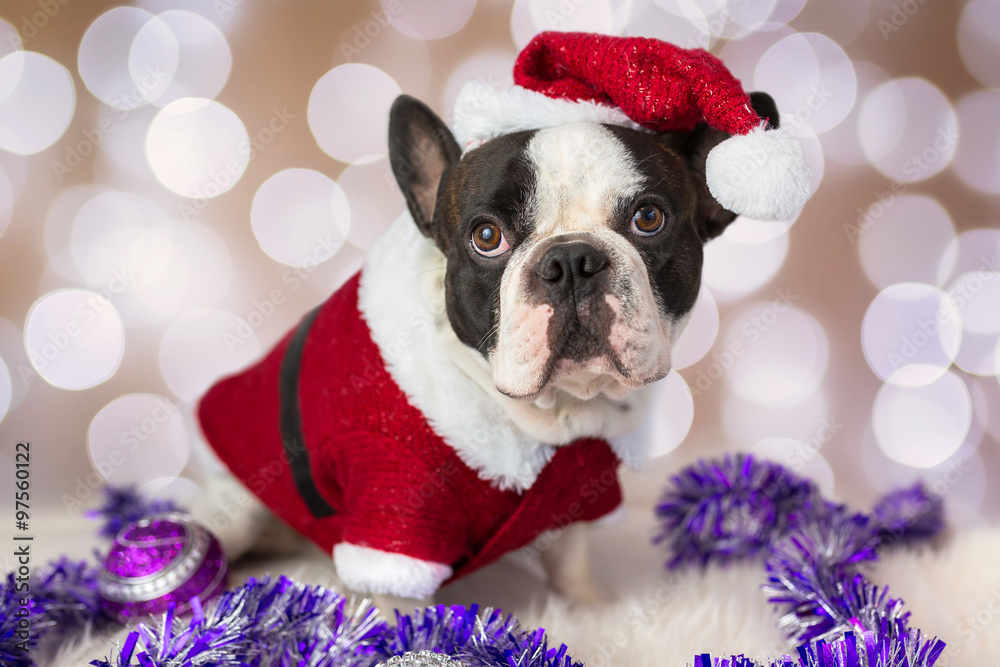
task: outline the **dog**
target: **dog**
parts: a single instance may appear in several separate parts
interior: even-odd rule
[[[689,316],[699,291],[704,245],[737,217],[714,199],[705,182],[706,157],[728,134],[704,124],[688,132],[656,133],[617,125],[583,122],[512,132],[463,150],[443,120],[421,101],[403,94],[392,105],[389,126],[389,161],[409,210],[373,244],[363,270],[293,332],[256,368],[217,384],[202,400],[199,413],[207,438],[238,477],[282,519],[332,552],[338,575],[349,588],[363,594],[425,600],[445,581],[482,565],[552,529],[560,507],[584,523],[609,512],[621,502],[617,481],[601,494],[584,491],[565,500],[562,488],[580,487],[574,473],[615,472],[619,461],[636,466],[645,456],[641,446],[620,444],[618,437],[639,426],[647,407],[650,385],[669,373],[672,349]],[[340,399],[347,402],[334,422],[374,404],[386,407],[377,422],[415,418],[452,448],[458,457],[409,477],[408,433],[368,440],[337,462],[340,473],[295,464],[316,455],[300,441],[311,436],[283,428],[289,421],[305,423]],[[591,603],[601,598],[589,575],[581,523],[573,523],[542,557],[553,588],[572,600]],[[538,514],[529,531],[489,521],[505,499],[468,509],[490,493],[521,498],[540,486],[554,487],[560,506],[519,507],[513,514]],[[280,408],[281,429],[256,425],[248,415],[274,415],[274,391],[287,382],[288,359],[305,354],[298,372],[321,375],[322,391],[306,390],[314,380],[296,374],[298,415]],[[249,519],[227,537],[232,554],[249,548],[264,524],[265,506],[244,499]],[[371,527],[415,523],[430,536],[406,554],[391,552],[399,536],[370,535]],[[282,441],[291,470],[284,480],[264,480],[263,462],[282,459],[277,448],[257,457],[256,435]],[[341,476],[351,457],[370,458],[379,475],[364,482],[365,490],[347,489],[362,478],[323,483],[316,478]],[[476,515],[482,534],[463,534],[456,548],[440,546],[466,513]],[[779,118],[771,97],[757,92],[750,96],[755,112],[776,128]],[[366,327],[383,366],[358,359],[374,356],[344,331]],[[500,549],[489,548],[498,529],[515,535]],[[378,390],[389,378],[402,392],[389,396]],[[233,436],[232,415],[252,421]],[[364,503],[393,506],[392,512],[357,508]],[[470,540],[485,548],[478,553],[461,553]],[[328,343],[310,346],[301,343],[315,334]],[[302,503],[319,505],[304,519]],[[352,530],[352,512],[365,524]],[[328,367],[328,358],[347,358]]]

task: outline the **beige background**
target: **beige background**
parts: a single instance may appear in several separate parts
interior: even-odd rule
[[[70,143],[98,124],[102,105],[85,87],[76,68],[77,50],[88,25],[115,3],[92,0],[69,0],[26,45],[56,60],[73,72],[77,101],[74,118],[63,137],[45,151],[23,158],[0,152],[0,163],[12,174],[23,174],[25,186],[14,206],[10,225],[0,242],[0,317],[8,321],[0,330],[0,356],[11,370],[15,405],[0,423],[0,451],[10,457],[15,441],[32,441],[32,502],[52,528],[80,516],[74,498],[87,505],[87,477],[94,472],[87,450],[88,428],[95,414],[115,398],[132,393],[152,393],[176,402],[188,420],[191,406],[172,394],[160,371],[157,352],[171,318],[146,327],[127,327],[123,362],[111,380],[82,391],[58,390],[37,376],[24,383],[15,369],[26,362],[20,337],[30,308],[40,296],[56,288],[78,286],[48,268],[42,226],[53,199],[71,185],[98,183],[142,194],[171,212],[184,202],[147,175],[127,174],[109,167],[98,151],[59,183],[50,164],[63,158]],[[295,117],[251,163],[236,186],[213,201],[197,220],[213,229],[226,243],[233,265],[231,286],[217,306],[243,316],[253,310],[253,302],[282,287],[285,267],[262,252],[250,228],[250,206],[257,188],[274,173],[290,167],[310,168],[337,179],[347,166],[322,152],[311,134],[306,112],[312,86],[331,68],[345,62],[342,36],[369,21],[376,5],[365,2],[268,2],[243,0],[220,20],[234,58],[229,80],[216,99],[234,111],[251,133],[267,125],[277,107]],[[823,182],[790,232],[787,259],[774,277],[756,292],[718,305],[723,322],[748,301],[770,301],[778,289],[791,289],[799,298],[795,305],[816,319],[828,338],[829,363],[821,385],[836,432],[820,451],[832,470],[836,496],[865,508],[889,483],[864,462],[872,459],[904,480],[920,473],[937,480],[949,467],[928,471],[892,466],[879,454],[870,432],[873,402],[882,383],[865,363],[860,336],[862,317],[878,291],[864,275],[856,248],[843,232],[892,180],[868,164],[845,166],[827,156]],[[838,2],[811,1],[789,24],[794,31],[826,33],[854,60],[874,63],[893,78],[917,76],[931,80],[952,102],[984,87],[964,66],[957,49],[957,30],[963,2],[927,0],[886,40],[877,22],[891,20],[893,5],[885,0]],[[392,74],[403,91],[419,96],[444,115],[445,82],[457,66],[481,50],[517,53],[510,29],[511,4],[500,0],[480,0],[467,24],[454,35],[423,43],[403,38],[387,27],[353,61],[374,63]],[[944,488],[960,525],[995,522],[1000,513],[1000,452],[996,424],[1000,416],[1000,388],[995,377],[973,377],[954,367],[976,396],[972,442],[963,450],[978,452],[977,474]],[[723,428],[723,409],[730,392],[725,382],[717,382],[694,400],[694,422],[684,443],[640,475],[626,474],[628,498],[639,511],[647,511],[671,471],[696,457],[749,445]],[[359,264],[364,250],[348,243],[254,331],[265,350]],[[907,186],[908,192],[930,195],[948,210],[956,230],[998,226],[1000,200],[972,189],[950,167],[931,178]],[[764,432],[780,436],[794,408],[754,410]],[[17,26],[39,10],[36,2],[3,0],[0,17]],[[9,508],[12,480],[8,458],[0,458],[0,504]],[[353,219],[352,236],[387,226],[389,219]],[[680,374],[690,383],[712,363],[711,354]],[[967,499],[955,490],[979,484],[982,498]],[[62,543],[52,537],[40,548],[50,553],[61,551]],[[170,487],[184,500],[194,491],[191,484]],[[736,71],[752,71],[753,62],[729,62]],[[824,146],[840,140],[829,132],[820,138]],[[720,39],[711,48],[721,54],[728,40]],[[146,5],[158,12],[171,5],[165,2]],[[405,11],[419,11],[421,0],[415,0]],[[976,142],[978,137],[963,134],[960,142]],[[189,420],[189,439],[198,435]],[[853,113],[844,123],[858,123]],[[4,518],[1,531],[12,530]]]

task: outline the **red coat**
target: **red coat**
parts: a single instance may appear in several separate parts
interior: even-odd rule
[[[527,544],[543,532],[579,520],[595,520],[616,508],[622,500],[616,472],[619,461],[605,440],[581,439],[558,449],[527,491],[501,490],[479,477],[431,427],[392,379],[358,309],[358,278],[356,274],[320,307],[302,345],[298,382],[301,428],[306,454],[293,467],[308,459],[307,471],[329,512],[325,517],[313,514],[292,474],[279,427],[279,376],[294,330],[256,365],[213,386],[200,402],[199,416],[206,438],[232,472],[276,514],[328,553],[341,541],[452,566],[456,579]]]

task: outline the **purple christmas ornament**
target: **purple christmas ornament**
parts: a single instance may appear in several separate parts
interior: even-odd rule
[[[813,483],[797,476],[778,464],[755,460],[751,455],[741,454],[725,456],[722,460],[700,461],[677,474],[654,510],[661,523],[661,531],[654,539],[654,543],[666,542],[670,552],[667,568],[688,564],[705,565],[711,561],[723,563],[752,556],[764,551],[802,517],[823,510],[826,506]]]
[[[128,525],[119,532],[105,560],[99,576],[98,589],[106,612],[124,622],[131,618],[162,613],[174,604],[180,614],[189,609],[189,600],[195,596],[207,601],[225,589],[229,570],[227,561],[217,539],[206,529],[185,514],[166,513],[148,517]]]

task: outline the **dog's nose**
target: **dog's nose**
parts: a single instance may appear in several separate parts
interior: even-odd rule
[[[594,276],[604,270],[608,264],[608,256],[604,252],[590,244],[580,241],[555,244],[547,250],[537,264],[534,270],[539,277],[548,282],[557,284],[569,281],[577,284]]]

